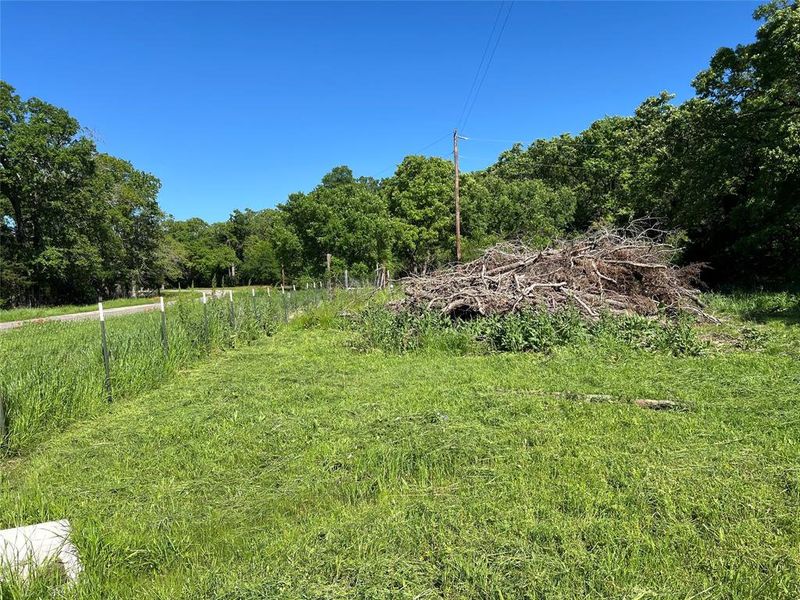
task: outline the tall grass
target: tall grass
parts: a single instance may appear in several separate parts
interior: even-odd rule
[[[369,306],[352,320],[354,326],[360,333],[365,346],[393,352],[403,352],[429,349],[454,351],[458,353],[489,351],[512,352],[547,352],[557,347],[584,344],[620,344],[633,348],[665,352],[675,355],[700,355],[705,347],[689,320],[680,318],[655,320],[633,315],[626,316],[606,315],[594,322],[587,321],[575,310],[567,309],[553,313],[542,311],[529,311],[501,316],[489,316],[471,319],[452,319],[435,311],[409,312],[396,312],[381,306]]]
[[[753,291],[736,291],[726,294],[708,294],[704,297],[711,311],[723,314],[735,316],[744,320],[760,322],[775,321],[782,321],[788,324],[800,324],[800,292],[784,291],[775,292]]]
[[[99,323],[95,321],[53,322],[25,326],[0,335],[0,400],[5,411],[6,431],[0,451],[5,454],[17,454],[36,445],[41,440],[71,423],[98,412],[107,404]],[[122,400],[153,388],[176,371],[215,351],[249,343],[262,336],[274,333],[287,316],[310,304],[318,302],[322,296],[311,291],[267,296],[261,291],[254,299],[249,291],[235,292],[232,312],[228,297],[209,301],[205,307],[196,299],[184,299],[167,308],[168,353],[164,353],[161,337],[161,314],[154,312],[109,318],[106,323],[111,361],[111,388],[113,401]],[[206,329],[204,311],[208,316]]]

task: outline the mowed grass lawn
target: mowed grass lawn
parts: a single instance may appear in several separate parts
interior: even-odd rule
[[[80,584],[61,593],[80,598],[727,598],[800,598],[800,371],[796,351],[715,351],[697,358],[614,348],[561,348],[550,354],[455,355],[433,351],[397,355],[351,350],[352,332],[295,327],[255,345],[216,356],[157,390],[113,406],[108,412],[56,435],[28,455],[3,466],[0,527],[69,517],[85,568]],[[683,411],[647,411],[630,402],[641,398],[674,400],[686,407]],[[797,342],[797,326],[773,324],[775,330]],[[581,394],[607,394],[611,400],[589,402]]]

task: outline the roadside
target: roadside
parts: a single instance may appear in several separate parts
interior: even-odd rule
[[[6,322],[0,322],[0,331],[14,329],[29,324],[33,324],[54,321],[70,321],[91,319],[95,319],[99,318],[99,310],[78,312],[73,313],[47,316],[38,318],[28,319]],[[104,313],[108,316],[113,316],[140,313],[159,309],[160,304],[157,302],[150,304],[144,304],[114,308],[108,308],[104,309]],[[168,301],[167,305],[175,304],[175,301]]]
[[[55,316],[79,313],[89,313],[97,311],[97,303],[83,304],[13,308],[0,310],[0,323],[4,323],[20,321],[31,321]],[[118,298],[103,300],[104,309],[111,309],[152,304],[158,302],[158,296],[145,296],[134,298]],[[162,295],[167,300],[174,299],[177,295],[166,290]]]

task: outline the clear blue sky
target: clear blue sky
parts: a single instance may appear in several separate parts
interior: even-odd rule
[[[347,163],[357,175],[388,176],[404,155],[414,153],[454,129],[499,9],[496,3],[97,3],[2,2],[1,76],[24,97],[37,96],[67,109],[95,134],[100,148],[157,175],[163,183],[160,205],[177,218],[199,217],[223,221],[234,208],[265,208],[284,201],[290,192],[311,190],[331,167]],[[675,92],[680,100],[691,95],[690,81],[718,47],[752,41],[757,24],[750,18],[756,3],[516,3],[464,133],[479,139],[525,141],[584,129],[594,120],[608,114],[630,114],[641,100],[662,90]],[[476,140],[462,143],[462,169],[485,168],[510,142]],[[451,142],[446,137],[425,152],[447,156]]]

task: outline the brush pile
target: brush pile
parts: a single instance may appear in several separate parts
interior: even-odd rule
[[[529,309],[538,309],[553,312],[572,306],[589,319],[597,319],[603,312],[636,314],[653,317],[663,310],[669,313],[690,312],[706,320],[716,320],[705,312],[695,287],[702,264],[679,268],[672,264],[678,249],[666,242],[667,232],[635,225],[619,230],[601,229],[574,240],[559,242],[542,251],[534,251],[521,244],[500,244],[489,249],[478,260],[449,267],[429,274],[407,278],[404,282],[406,298],[396,305],[401,309],[433,309],[452,316],[501,315]]]

